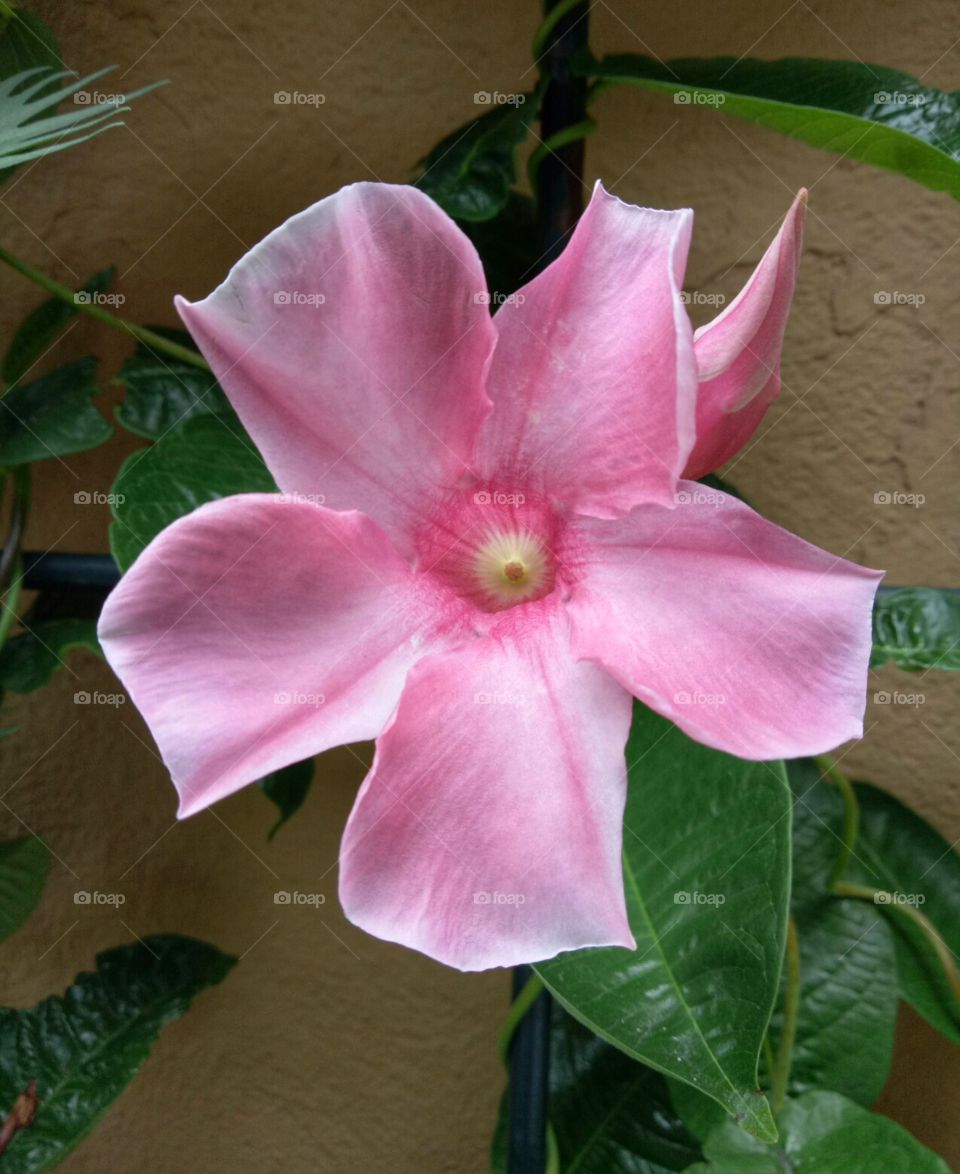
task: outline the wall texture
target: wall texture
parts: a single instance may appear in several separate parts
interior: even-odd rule
[[[201,936],[242,955],[241,966],[164,1035],[139,1078],[63,1168],[75,1174],[148,1167],[159,1174],[195,1171],[481,1171],[501,1083],[493,1040],[509,996],[503,973],[463,976],[353,930],[337,911],[335,879],[338,837],[369,756],[365,747],[325,755],[307,806],[270,845],[264,838],[273,814],[260,793],[245,792],[178,826],[173,791],[136,712],[73,705],[77,688],[112,690],[110,674],[95,659],[78,654],[49,690],[14,704],[21,734],[2,743],[4,779],[13,784],[0,819],[5,837],[26,826],[46,836],[59,857],[38,913],[0,955],[4,999],[24,1006],[64,986],[101,948],[165,929]],[[244,249],[290,214],[343,184],[363,177],[402,181],[434,141],[475,114],[474,91],[529,87],[528,48],[538,17],[534,3],[443,4],[442,0],[289,0],[280,6],[196,0],[161,7],[144,1],[37,3],[78,71],[118,63],[111,90],[168,77],[171,85],[137,104],[126,126],[83,148],[25,169],[0,192],[2,243],[63,280],[74,281],[113,261],[131,319],[174,323],[171,295],[207,293]],[[627,200],[698,211],[687,287],[730,295],[739,288],[799,185],[811,188],[808,244],[785,355],[784,392],[757,441],[736,461],[735,480],[766,515],[833,551],[888,570],[890,583],[960,584],[956,499],[960,325],[956,297],[960,209],[947,198],[706,111],[678,108],[665,97],[622,91],[602,98],[600,131],[590,142],[587,171]],[[953,89],[960,69],[956,7],[946,0],[908,7],[854,0],[764,0],[748,6],[597,1],[594,18],[595,48],[678,55],[817,55],[883,61]],[[922,678],[922,709],[870,706],[867,737],[844,761],[910,802],[952,839],[960,835],[956,684],[935,673]],[[960,1058],[916,1018],[905,1014],[883,1108],[960,1164],[960,1128],[954,1107]],[[105,490],[134,438],[120,433],[105,448],[42,467],[29,544],[61,550],[105,550],[106,508],[74,505],[76,490]],[[96,351],[104,356],[105,407],[125,341],[88,320],[75,323],[49,361]],[[33,289],[7,270],[1,273],[0,338],[36,300]],[[78,887],[125,892],[122,914],[72,904]],[[271,894],[280,887],[327,893],[324,909],[276,908]],[[924,306],[876,307],[877,290],[922,291]],[[875,505],[878,490],[924,493],[923,509]],[[279,90],[325,94],[322,106],[277,106]],[[893,687],[897,673],[882,671],[873,688]]]

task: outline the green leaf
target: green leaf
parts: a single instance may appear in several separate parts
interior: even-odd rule
[[[876,667],[890,660],[906,670],[923,670],[935,667],[942,670],[960,671],[960,594],[957,590],[919,587],[879,590],[873,614],[873,648],[870,667]]]
[[[214,416],[197,416],[180,428],[166,434],[153,446],[133,454],[124,463],[113,486],[115,519],[110,534],[112,551],[121,571],[125,571],[148,542],[171,522],[191,512],[203,503],[234,494],[250,492],[277,492],[273,480],[252,442],[235,424]]]
[[[279,809],[279,817],[268,833],[268,840],[272,839],[281,826],[298,810],[304,801],[312,783],[315,763],[311,759],[298,762],[270,774],[259,780],[258,784],[265,794]]]
[[[677,105],[697,105],[754,122],[811,145],[900,174],[927,187],[960,198],[960,94],[927,87],[908,74],[890,68],[851,61],[789,58],[776,61],[724,58],[659,61],[635,54],[609,56],[598,62],[585,55],[577,64],[578,71],[608,83],[631,84],[672,94]]]
[[[539,244],[536,208],[532,198],[511,190],[505,204],[495,216],[487,220],[476,222],[464,221],[461,226],[476,248],[483,264],[489,290],[492,296],[491,311],[496,309],[499,298],[508,296],[535,276],[537,264],[542,254]]]
[[[47,684],[55,671],[62,666],[64,657],[72,648],[85,647],[102,656],[96,633],[96,620],[63,618],[36,622],[26,631],[9,639],[0,650],[0,689],[8,689],[17,693],[27,693]]]
[[[792,905],[798,933],[801,979],[800,1005],[790,1078],[790,1089],[797,1093],[823,1088],[838,1092],[866,1106],[872,1105],[884,1085],[892,1060],[897,1009],[897,969],[892,935],[881,913],[868,904],[827,895],[827,884],[839,851],[843,820],[843,800],[811,759],[787,763],[788,775],[794,795],[794,878]],[[773,1040],[779,1039],[780,1015],[772,1023]]]
[[[0,80],[0,169],[12,168],[24,162],[67,149],[90,139],[106,130],[124,123],[114,115],[128,110],[127,103],[164,83],[155,83],[128,93],[105,96],[104,101],[73,102],[68,113],[51,113],[64,100],[76,94],[89,95],[88,87],[116,67],[107,67],[77,80],[71,71],[35,66]],[[76,79],[63,86],[58,85],[66,78]]]
[[[518,146],[527,140],[530,125],[538,115],[538,94],[515,95],[521,102],[492,105],[490,109],[444,138],[420,163],[424,171],[415,184],[455,219],[466,221],[483,221],[494,217],[507,203],[511,186],[517,179],[516,154]]]
[[[49,867],[49,853],[43,842],[33,835],[0,843],[0,941],[5,940],[23,923],[39,901],[46,879]],[[10,1103],[0,1108],[1,1112],[6,1112]]]
[[[124,362],[118,380],[126,387],[126,397],[116,410],[116,418],[121,425],[138,435],[153,440],[199,415],[226,416],[234,429],[243,432],[238,419],[214,376],[193,365],[155,352],[142,343],[136,353]],[[192,340],[182,332],[165,331],[183,345],[192,345]]]
[[[112,428],[92,403],[97,391],[95,383],[95,358],[86,357],[67,364],[29,383],[13,387],[0,400],[0,465],[15,466],[86,450],[101,444],[112,435]]]
[[[949,843],[922,818],[888,794],[868,784],[857,784],[855,789],[860,806],[860,834],[856,854],[862,865],[853,869],[864,883],[894,895],[900,903],[912,904],[932,922],[956,960],[960,955],[960,857]],[[941,1033],[960,1044],[960,1004],[927,937],[895,905],[881,904],[867,907],[878,916],[883,915],[893,931],[900,996]]]
[[[867,1174],[950,1174],[947,1165],[900,1126],[887,1118],[874,1114],[834,1092],[818,1091],[808,1093],[787,1103],[779,1119],[780,1141],[776,1146],[763,1146],[729,1121],[712,1134],[704,1148],[709,1161],[689,1167],[688,1174],[782,1174],[787,1170],[812,1174]]]
[[[694,742],[662,718],[638,705],[627,749],[629,788],[625,817],[624,868],[628,913],[638,950],[614,948],[577,951],[535,967],[561,1003],[592,1030],[638,1060],[689,1083],[716,1099],[751,1132],[767,1140],[777,1136],[766,1100],[757,1090],[758,1055],[777,992],[784,949],[790,877],[790,794],[782,764],[744,762]]]
[[[0,1009],[0,1105],[10,1106],[31,1080],[36,1080],[39,1105],[33,1124],[17,1133],[3,1158],[4,1174],[40,1174],[53,1168],[81,1141],[140,1068],[163,1025],[185,1013],[196,993],[223,980],[237,960],[206,943],[174,935],[158,935],[97,955],[95,972],[81,973],[63,996],[52,996],[30,1010]]]
[[[43,303],[29,314],[16,332],[3,360],[2,377],[5,384],[9,385],[18,381],[49,348],[75,314],[79,312],[78,305],[72,305],[58,298],[53,298]],[[114,267],[108,267],[92,276],[77,292],[81,294],[93,295],[105,292],[114,278]]]
[[[0,32],[0,79],[5,79],[30,68],[41,66],[58,69],[63,67],[59,47],[52,31],[39,17],[24,9],[17,9],[7,15]]]
[[[681,1171],[700,1156],[699,1145],[673,1114],[665,1079],[656,1071],[635,1061],[596,1036],[557,1005],[552,1006],[549,1115],[558,1147],[560,1172],[575,1171],[579,1174],[664,1174]],[[508,1101],[505,1094],[501,1103],[492,1156],[493,1174],[505,1174]]]

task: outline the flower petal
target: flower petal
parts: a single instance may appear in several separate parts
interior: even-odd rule
[[[242,258],[215,292],[196,304],[177,298],[178,309],[284,492],[323,496],[330,509],[361,509],[384,525],[394,540],[401,544],[425,489],[457,479],[471,456],[477,432],[490,407],[483,381],[495,335],[487,306],[483,270],[473,246],[436,204],[413,187],[357,182],[290,219]]]
[[[768,522],[735,498],[683,481],[674,512],[646,506],[615,522],[577,520],[586,569],[570,603],[577,653],[603,664],[630,691],[702,743],[752,760],[819,754],[861,734],[871,642],[872,602],[881,573],[839,559]]]
[[[498,338],[488,384],[495,407],[482,432],[478,460],[482,474],[502,485],[540,483],[542,490],[565,500],[580,512],[607,518],[649,500],[672,506],[677,478],[693,443],[696,382],[691,326],[679,297],[692,223],[692,212],[642,209],[623,203],[598,184],[562,255],[500,308],[494,317]]]
[[[271,771],[335,745],[377,736],[396,704],[407,669],[421,656],[422,609],[411,573],[375,523],[360,513],[336,513],[301,501],[261,494],[232,497],[208,504],[167,528],[150,543],[108,598],[99,622],[99,637],[107,657],[149,725],[180,794],[180,816],[188,816]]]
[[[410,675],[394,720],[378,741],[376,757],[346,828],[341,859],[340,896],[348,918],[375,936],[408,945],[463,971],[547,959],[559,952],[594,945],[634,945],[626,916],[621,867],[622,818],[625,799],[625,745],[632,711],[629,697],[601,668],[572,660],[566,638],[540,631],[520,645],[486,639],[425,658]]]
[[[780,389],[780,355],[800,261],[807,193],[804,188],[797,196],[775,238],[738,296],[712,321],[697,331],[694,344],[699,378],[696,414],[696,442],[683,475],[691,479],[702,477],[731,459],[749,440]]]

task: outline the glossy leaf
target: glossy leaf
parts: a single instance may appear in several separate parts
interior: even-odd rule
[[[839,1092],[865,1106],[872,1105],[884,1085],[891,1064],[897,1011],[897,971],[892,934],[881,913],[868,904],[827,895],[827,885],[840,849],[843,815],[842,799],[812,760],[788,762],[788,774],[794,795],[794,882],[791,901],[798,932],[801,979],[800,1005],[790,1078],[792,1092],[799,1093],[820,1088]],[[780,1015],[772,1023],[773,1040],[779,1039]]]
[[[49,869],[49,853],[43,842],[37,837],[32,835],[0,843],[0,942],[9,937],[26,919],[39,901]]]
[[[665,62],[627,53],[595,61],[586,56],[578,64],[579,71],[607,83],[630,84],[670,93],[678,106],[698,106],[754,122],[824,150],[899,173],[927,187],[960,198],[960,94],[927,87],[908,74],[890,68],[853,61],[793,58],[771,61],[743,58],[682,59]]]
[[[577,951],[537,965],[537,970],[561,1003],[588,1027],[633,1057],[693,1085],[716,1100],[749,1131],[768,1140],[776,1135],[766,1100],[757,1090],[758,1055],[777,992],[784,947],[790,872],[790,795],[782,764],[744,762],[694,742],[662,718],[638,705],[627,751],[630,785],[625,819],[624,870],[629,918],[638,945],[635,952],[617,948]]]
[[[93,404],[93,398],[97,392],[95,381],[95,360],[90,356],[67,364],[29,383],[13,387],[0,400],[0,465],[15,466],[90,449],[102,443],[112,435],[112,428]]]
[[[281,826],[300,808],[308,793],[313,779],[314,763],[311,759],[298,762],[270,774],[259,780],[258,784],[265,794],[278,808],[279,816],[267,835],[268,839],[272,839]]]
[[[728,1121],[711,1135],[704,1147],[708,1161],[688,1167],[688,1174],[783,1174],[786,1170],[813,1174],[880,1174],[950,1174],[947,1164],[892,1120],[870,1112],[837,1093],[817,1090],[787,1102],[779,1118],[780,1140],[774,1147],[761,1144]]]
[[[59,48],[52,30],[38,17],[26,9],[16,9],[5,15],[0,32],[0,79],[8,78],[24,70],[39,66],[59,69],[62,65]]]
[[[58,298],[54,298],[42,303],[27,316],[15,334],[3,360],[2,371],[3,382],[7,385],[14,383],[23,377],[33,365],[51,346],[69,322],[79,311],[79,303],[72,305]],[[92,296],[106,291],[112,282],[114,274],[114,267],[109,267],[93,275],[77,292],[82,295]]]
[[[554,1003],[551,1021],[549,1115],[558,1149],[559,1174],[664,1174],[683,1170],[701,1155],[698,1144],[673,1113],[664,1077],[600,1039]],[[507,1096],[503,1097],[492,1154],[493,1174],[506,1174]]]
[[[102,656],[96,633],[96,621],[91,619],[72,619],[65,618],[40,621],[32,625],[25,631],[7,640],[0,651],[0,689],[7,689],[17,693],[27,693],[47,684],[55,671],[63,666],[64,659],[71,649],[85,647]]]
[[[915,813],[888,794],[868,784],[857,784],[856,791],[860,806],[860,834],[855,862],[850,877],[895,896],[896,904],[867,905],[872,914],[885,917],[894,935],[900,996],[941,1033],[960,1044],[960,1003],[929,941],[901,909],[913,905],[933,923],[955,960],[960,956],[960,857],[947,840]]]
[[[871,666],[876,667],[890,661],[907,670],[925,670],[931,668],[960,672],[960,591],[934,588],[908,587],[879,591],[873,614],[873,647]]]
[[[199,416],[165,435],[153,446],[133,454],[124,463],[113,486],[116,501],[110,535],[112,551],[121,571],[126,570],[147,543],[171,522],[187,514],[205,502],[243,492],[276,492],[276,485],[249,437],[234,424],[213,416]]]
[[[415,184],[438,203],[450,216],[462,221],[483,221],[492,218],[506,205],[511,187],[517,178],[516,155],[518,147],[528,138],[530,125],[538,116],[538,102],[535,94],[509,96],[521,101],[492,105],[480,115],[444,138],[419,164],[424,169]]]
[[[155,351],[141,342],[136,353],[124,362],[118,379],[126,388],[125,400],[116,408],[116,418],[121,425],[138,435],[154,440],[198,415],[215,415],[227,417],[238,431],[242,431],[238,419],[212,373]],[[193,347],[192,339],[185,332],[166,330],[164,334],[180,344]]]
[[[31,1080],[36,1080],[39,1105],[33,1124],[17,1133],[3,1159],[4,1174],[40,1174],[56,1166],[89,1131],[140,1068],[164,1024],[184,1014],[196,993],[222,980],[237,960],[206,943],[174,935],[158,935],[98,954],[95,971],[80,974],[63,996],[52,996],[30,1010],[0,1009],[0,1104],[10,1106]]]

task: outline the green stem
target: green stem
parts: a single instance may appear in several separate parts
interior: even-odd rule
[[[164,337],[157,333],[114,314],[91,302],[77,302],[75,291],[53,279],[0,247],[0,260],[54,296],[80,311],[108,325],[124,331],[153,349],[206,371],[211,369],[199,354]]]
[[[836,895],[870,901],[877,905],[882,905],[896,911],[917,926],[927,939],[934,950],[956,999],[960,1004],[960,977],[952,953],[931,921],[916,906],[896,901],[890,892],[863,885],[844,882],[839,882],[831,889]]]
[[[596,130],[597,124],[593,119],[589,118],[566,127],[541,143],[530,155],[527,165],[527,173],[532,188],[536,189],[536,179],[539,168],[546,155],[570,143],[586,137]]]
[[[775,1119],[783,1106],[788,1085],[797,1025],[800,991],[800,956],[795,922],[791,914],[788,921],[786,949],[786,985],[782,1031],[771,1075],[771,1107]]]
[[[844,818],[840,852],[834,865],[828,880],[828,888],[832,890],[842,880],[851,859],[854,855],[858,838],[860,818],[858,801],[852,784],[830,759],[820,756],[815,761],[823,776],[836,786],[840,793],[844,804]]]
[[[763,1045],[763,1050],[764,1058],[767,1070],[767,1078],[768,1086],[771,1081],[775,1063],[773,1048],[769,1031],[764,1034]]]
[[[17,618],[17,609],[21,593],[23,577],[22,555],[18,552],[15,559],[12,572],[11,581],[7,589],[0,614],[0,648],[5,643],[14,622]]]
[[[512,1003],[498,1038],[498,1052],[504,1065],[508,1064],[509,1047],[518,1025],[544,988],[543,982],[538,975],[534,974],[527,982]]]
[[[550,10],[535,34],[532,45],[533,62],[537,62],[547,47],[552,31],[563,17],[573,9],[584,4],[585,0],[563,0]]]

